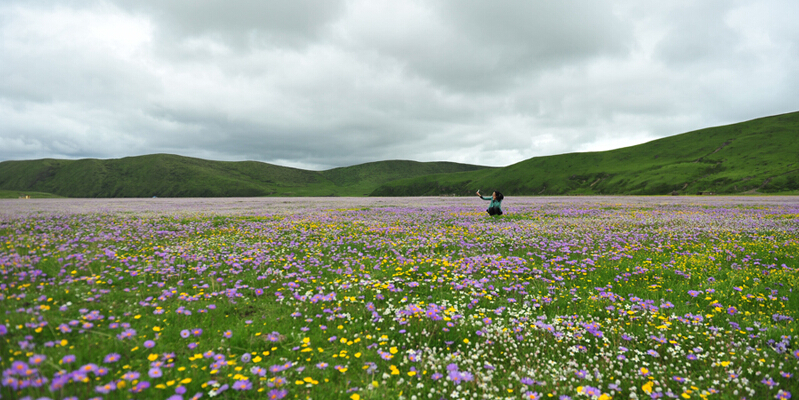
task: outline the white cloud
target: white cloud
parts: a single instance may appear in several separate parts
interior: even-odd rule
[[[153,1],[30,2],[9,0],[0,6],[0,159],[114,157],[163,152],[221,160],[249,159],[319,169],[385,159],[443,160],[503,166],[531,157],[577,151],[595,151],[624,146],[690,130],[791,111],[798,105],[799,29],[792,20],[799,8],[791,0],[756,2],[654,2],[566,1],[562,2],[470,1],[281,1],[273,2],[157,0]]]

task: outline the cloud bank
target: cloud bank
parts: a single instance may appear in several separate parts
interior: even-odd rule
[[[503,166],[536,156],[623,147],[690,130],[799,110],[799,29],[792,18],[799,14],[799,3],[790,0],[671,2],[589,0],[549,2],[485,1],[278,0],[266,2],[220,0],[6,1],[0,5],[0,160],[43,158],[112,158],[155,153],[170,153],[219,160],[254,160],[318,170],[386,159],[459,162]]]

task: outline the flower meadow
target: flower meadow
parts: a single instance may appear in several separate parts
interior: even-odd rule
[[[795,198],[508,198],[501,217],[487,217],[483,201],[467,198],[371,199],[64,200],[10,201],[0,203],[0,346],[2,399],[195,399],[199,398],[336,399],[456,399],[765,398],[787,399],[799,394],[799,293],[793,293],[799,274],[799,201]]]

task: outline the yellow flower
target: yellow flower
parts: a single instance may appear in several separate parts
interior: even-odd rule
[[[651,381],[648,382],[642,386],[642,390],[648,394],[650,394],[652,391],[653,382]]]

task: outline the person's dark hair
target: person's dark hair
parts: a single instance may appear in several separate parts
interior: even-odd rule
[[[504,199],[504,195],[500,192],[499,191],[495,191],[497,200],[502,201]]]

